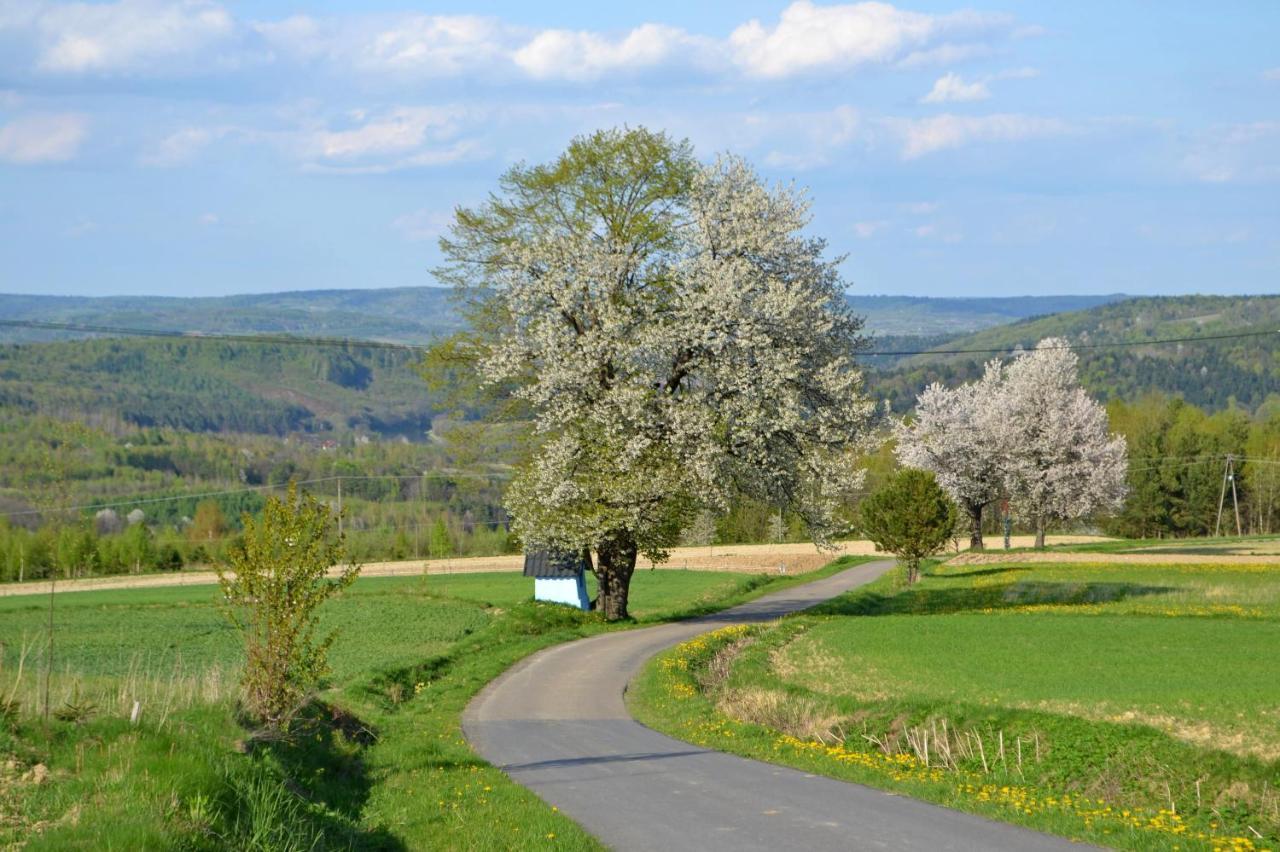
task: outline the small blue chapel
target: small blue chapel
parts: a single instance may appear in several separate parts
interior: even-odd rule
[[[586,552],[556,552],[541,550],[526,552],[522,576],[534,578],[534,596],[536,600],[564,604],[588,611],[592,607],[586,588],[585,574],[590,568],[589,557]]]

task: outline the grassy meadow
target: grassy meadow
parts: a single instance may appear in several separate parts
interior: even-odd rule
[[[1082,840],[1125,848],[1276,848],[1280,843],[1280,676],[1280,565],[1121,565],[1099,564],[937,565],[915,587],[905,588],[893,576],[764,630],[733,630],[685,644],[652,662],[631,694],[635,709],[643,721],[684,739],[898,791]]]
[[[539,648],[611,628],[591,614],[530,601],[532,582],[514,573],[363,579],[325,607],[325,624],[341,631],[331,653],[331,683],[309,711],[304,733],[287,742],[257,742],[236,714],[239,639],[218,609],[216,587],[73,593],[55,597],[50,720],[43,720],[43,677],[48,625],[48,597],[0,598],[0,699],[7,709],[0,724],[0,846],[30,849],[292,849],[599,848],[581,829],[475,756],[461,738],[460,714],[471,696],[515,661]],[[689,571],[636,572],[631,610],[641,624],[694,614],[831,572],[833,568],[800,578]]]

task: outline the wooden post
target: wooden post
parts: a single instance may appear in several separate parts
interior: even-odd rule
[[[1233,499],[1233,503],[1237,532],[1238,537],[1242,535],[1241,520],[1239,510],[1238,498],[1234,465],[1234,456],[1229,456],[1230,473],[1229,480],[1230,478]]]
[[[1227,479],[1230,468],[1230,458],[1229,454],[1226,459],[1218,509],[1214,535],[1216,537],[1220,535],[1221,521],[1228,479]]]

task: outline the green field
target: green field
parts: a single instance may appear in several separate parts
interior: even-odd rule
[[[1280,828],[1280,661],[1280,566],[1099,565],[938,566],[916,586],[905,590],[889,578],[756,634],[692,643],[651,664],[632,698],[642,720],[686,739],[885,787],[1080,839],[1128,848],[1276,847]]]
[[[217,608],[215,587],[72,593],[55,598],[51,706],[62,719],[40,719],[48,598],[0,598],[0,701],[14,695],[18,709],[0,718],[0,847],[26,841],[26,849],[242,848],[249,849],[599,848],[581,829],[475,756],[460,736],[460,712],[474,693],[518,659],[541,647],[609,629],[597,616],[530,600],[532,582],[513,573],[364,579],[326,606],[325,621],[341,631],[331,656],[332,684],[318,697],[306,735],[289,742],[257,744],[235,716],[238,640]],[[641,623],[694,614],[830,572],[782,578],[693,571],[638,572],[633,580],[632,611]],[[140,703],[140,722],[128,722],[135,701]],[[35,766],[46,767],[48,778],[37,783]]]

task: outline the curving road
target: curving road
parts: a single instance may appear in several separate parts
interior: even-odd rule
[[[853,784],[700,748],[660,734],[633,721],[624,704],[625,687],[648,658],[665,648],[722,625],[768,620],[808,607],[878,577],[893,563],[881,561],[857,566],[832,577],[793,588],[705,618],[588,638],[535,653],[486,687],[469,705],[462,719],[465,735],[481,755],[576,821],[610,847],[620,850],[886,850],[1059,850],[1078,846],[1065,840]]]

